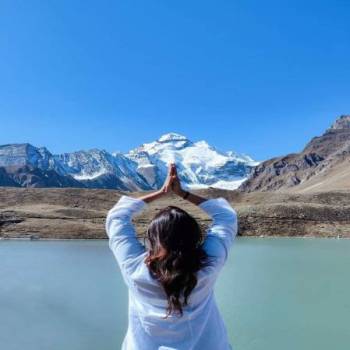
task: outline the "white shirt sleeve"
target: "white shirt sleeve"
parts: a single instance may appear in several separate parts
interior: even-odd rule
[[[209,255],[217,258],[221,266],[225,263],[228,257],[228,253],[237,234],[238,230],[238,221],[236,212],[225,198],[221,197],[209,199],[199,204],[199,207],[207,213],[212,220],[212,224],[208,228],[206,237],[204,243],[204,248]]]
[[[140,199],[124,195],[123,195],[113,207],[108,212],[105,225],[106,231],[109,238],[109,246],[113,253],[124,275],[127,269],[127,265],[133,261],[134,259],[145,251],[145,247],[138,240],[134,226],[132,222],[132,218],[135,214],[139,213],[147,206],[146,202]]]

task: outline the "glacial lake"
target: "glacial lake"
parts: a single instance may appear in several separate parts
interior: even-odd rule
[[[350,240],[333,239],[273,238],[238,238],[232,248],[229,259],[216,285],[216,297],[235,350],[330,350],[349,350],[350,343]],[[106,240],[87,241],[0,241],[0,348],[6,350],[119,350],[127,327],[127,290]]]

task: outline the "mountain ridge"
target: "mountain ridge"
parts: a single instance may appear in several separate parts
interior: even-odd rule
[[[322,191],[350,189],[350,115],[340,115],[322,135],[313,137],[299,153],[292,153],[282,156],[272,158],[264,161],[254,168],[249,177],[237,190],[245,192],[290,190],[291,191],[311,191],[315,190]]]
[[[0,186],[39,187],[76,187],[114,189],[126,191],[150,190],[160,188],[166,176],[167,164],[173,161],[177,163],[179,175],[185,187],[192,188],[222,187],[230,189],[237,188],[240,183],[246,179],[252,168],[257,162],[245,155],[241,156],[232,151],[222,152],[211,146],[204,140],[193,142],[183,135],[174,132],[170,132],[160,136],[156,141],[142,144],[126,153],[118,152],[109,152],[103,149],[95,148],[57,154],[53,154],[45,147],[36,147],[28,143],[19,143],[0,145]]]

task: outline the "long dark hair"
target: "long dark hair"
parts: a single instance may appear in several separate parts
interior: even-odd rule
[[[174,206],[167,206],[159,211],[154,217],[148,227],[146,234],[146,238],[149,244],[149,253],[145,261],[153,277],[157,279],[163,287],[167,297],[168,303],[165,319],[172,313],[183,315],[183,311],[182,307],[188,304],[188,298],[197,283],[197,278],[196,273],[209,262],[208,257],[202,246],[203,238],[201,229],[197,221],[189,214],[181,208]]]

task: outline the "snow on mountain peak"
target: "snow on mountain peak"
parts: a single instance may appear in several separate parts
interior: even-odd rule
[[[205,140],[202,140],[195,142],[195,145],[199,146],[204,147],[210,148],[211,147]]]
[[[170,161],[174,161],[173,156],[174,152],[176,151],[192,145],[193,143],[185,136],[177,133],[171,132],[170,133],[164,134],[157,140],[149,143],[144,143],[140,146],[128,152],[126,156],[134,156],[140,153],[145,152],[149,155],[157,154],[162,153],[167,153]]]
[[[184,186],[190,188],[205,187],[209,186],[230,189],[238,187],[240,183],[246,179],[250,172],[253,160],[249,157],[243,155],[239,155],[234,152],[223,152],[210,145],[204,140],[193,142],[183,135],[171,132],[161,136],[158,140],[149,143],[145,143],[138,147],[128,152],[125,156],[138,164],[137,171],[146,178],[151,187],[155,188],[159,188],[163,182],[167,171],[167,167],[170,162],[175,162],[178,167],[178,172]]]
[[[188,140],[186,136],[177,133],[171,132],[169,133],[164,134],[156,141],[163,143],[163,142],[176,141],[186,141]]]

